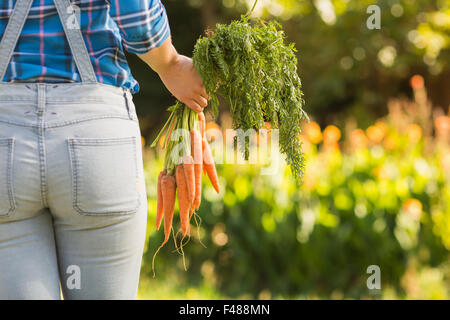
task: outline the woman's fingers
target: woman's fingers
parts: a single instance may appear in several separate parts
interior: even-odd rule
[[[203,111],[203,107],[202,107],[195,101],[191,99],[192,100],[190,100],[185,103],[189,108],[198,113],[199,112]]]
[[[200,96],[204,98],[208,101],[212,100],[211,99],[211,97],[207,94],[203,94]]]
[[[199,96],[194,100],[203,108],[204,108],[208,105],[208,101],[205,97],[201,96]]]
[[[204,86],[202,84],[201,88],[200,92],[199,92],[201,96],[208,100],[210,100],[211,99],[209,95],[208,95]]]
[[[193,110],[198,113],[198,112],[202,112],[204,108],[208,105],[208,100],[204,97],[199,95],[197,96],[192,98],[185,102],[186,105]]]

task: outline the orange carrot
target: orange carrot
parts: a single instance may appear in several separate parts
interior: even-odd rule
[[[176,180],[178,192],[177,191],[178,197],[179,208],[180,214],[181,228],[183,236],[185,236],[188,230],[189,222],[189,214],[190,204],[187,186],[185,176],[184,169],[182,165],[178,165],[176,171]]]
[[[215,166],[214,161],[211,150],[208,143],[207,143],[206,139],[203,139],[203,143],[205,147],[203,155],[203,164],[205,168],[207,174],[213,186],[217,193],[219,193],[219,185],[217,173]]]
[[[203,156],[204,158],[205,148],[205,147],[207,143],[206,137],[205,137],[203,138],[202,139],[202,148]],[[204,164],[202,168],[203,169],[203,173],[206,175],[207,174],[206,171]]]
[[[206,136],[203,136],[202,141],[202,151],[204,154],[205,150],[205,141],[207,144]],[[207,174],[206,171],[204,164],[202,167],[202,170],[205,175]]]
[[[170,137],[173,130],[174,126],[177,121],[176,122],[176,117],[174,117],[174,120],[173,118],[172,123],[168,131],[168,133],[166,139],[166,143],[164,147],[164,148],[168,148],[167,147],[169,143]]]
[[[198,210],[201,203],[202,189],[202,179],[201,181],[202,173],[202,164],[196,164],[194,165],[195,183],[195,195],[193,205],[193,209],[192,207],[190,216],[191,218],[194,211],[194,207],[197,211]]]
[[[162,196],[163,200],[164,223],[164,227],[165,239],[163,243],[164,245],[168,241],[172,225],[175,203],[176,186],[175,181],[175,177],[173,176],[167,175],[162,178],[161,183]]]
[[[165,174],[161,179],[161,191],[163,203],[164,223],[164,228],[165,238],[162,244],[158,248],[154,254],[152,259],[152,263],[153,277],[155,277],[155,260],[156,256],[160,250],[167,242],[170,236],[170,233],[172,229],[172,225],[175,203],[176,184],[175,177]]]
[[[202,152],[202,139],[199,131],[195,130],[191,130],[191,153],[193,157],[194,161],[195,188],[195,194],[194,203],[193,207],[198,210],[201,202],[201,182],[203,157]],[[191,210],[191,215],[192,217],[193,210]]]
[[[205,137],[205,133],[206,123],[205,116],[203,112],[199,112],[201,113],[198,113],[198,117],[200,130],[201,136],[203,138]]]
[[[166,175],[166,171],[164,170],[159,173],[157,185],[157,208],[156,225],[156,229],[159,230],[162,221],[163,215],[163,206],[164,208],[161,186],[161,182],[162,178]]]
[[[194,164],[202,164],[203,160],[202,151],[202,138],[199,131],[197,130],[192,130],[190,131],[191,143],[191,154],[194,160]]]
[[[191,155],[186,155],[183,159],[183,166],[188,192],[190,205],[192,209],[195,196],[195,178],[194,163],[193,159]]]

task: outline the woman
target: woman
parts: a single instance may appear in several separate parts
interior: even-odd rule
[[[137,54],[156,72],[173,95],[198,113],[206,106],[208,97],[199,76],[193,68],[191,59],[178,54],[172,45],[166,11],[158,0],[0,0],[0,28],[2,35],[0,46],[0,182],[0,299],[60,299],[60,289],[65,299],[135,299],[146,231],[147,203],[140,140],[140,130],[132,95],[140,89],[131,74],[124,55],[124,50]]]

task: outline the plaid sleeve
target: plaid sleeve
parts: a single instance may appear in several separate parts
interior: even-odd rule
[[[170,28],[166,11],[164,6],[160,0],[107,0],[110,4],[110,16],[115,21],[119,28],[123,41],[124,48],[129,52],[138,54],[142,54],[147,52],[154,48],[159,47],[170,35]]]

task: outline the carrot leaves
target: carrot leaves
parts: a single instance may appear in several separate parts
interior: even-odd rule
[[[218,24],[214,32],[208,31],[206,35],[198,40],[193,55],[194,66],[201,76],[208,93],[212,98],[210,102],[213,112],[217,117],[219,101],[217,95],[221,96],[227,100],[233,121],[233,128],[246,130],[264,128],[266,122],[270,122],[272,127],[279,130],[279,149],[284,154],[294,176],[298,182],[302,181],[304,162],[299,136],[301,119],[308,118],[303,110],[304,102],[301,81],[297,72],[297,61],[294,44],[285,44],[285,34],[277,22],[251,21],[244,15],[239,21],[233,21],[230,25]],[[243,153],[248,154],[248,144],[238,137]]]

